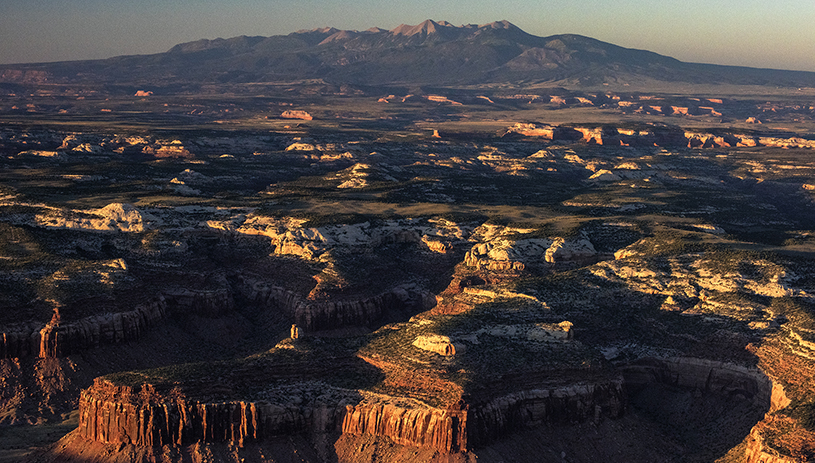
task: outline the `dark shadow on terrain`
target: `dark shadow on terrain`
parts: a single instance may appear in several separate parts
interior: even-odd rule
[[[677,461],[702,463],[713,461],[725,455],[728,451],[742,442],[756,423],[762,419],[767,410],[746,397],[738,395],[726,396],[657,383],[653,383],[637,391],[631,391],[629,398],[630,412],[653,430],[678,445],[675,451]]]
[[[598,279],[583,269],[554,273],[520,283],[550,305],[550,310],[536,310],[506,303],[483,304],[466,313],[450,316],[439,333],[455,338],[491,325],[530,323],[555,323],[566,320],[574,323],[574,343],[549,343],[546,349],[534,351],[522,342],[512,342],[500,337],[480,335],[480,344],[456,357],[449,370],[462,369],[468,371],[465,393],[474,399],[534,388],[551,382],[588,380],[614,374],[631,361],[642,357],[647,350],[673,352],[670,356],[717,360],[751,366],[756,365],[758,359],[745,349],[748,343],[759,341],[744,321],[722,316],[711,317],[689,316],[660,309],[665,296],[642,293]],[[657,435],[661,447],[649,447],[646,453],[661,461],[709,461],[722,456],[741,442],[768,409],[769,404],[756,404],[752,392],[724,394],[690,389],[655,382],[636,390],[629,389],[629,410],[624,420],[636,422],[627,438],[631,445],[643,445]],[[599,349],[608,346],[623,346],[618,356],[609,362],[600,355]],[[569,442],[565,432],[546,430],[564,441]],[[506,445],[496,441],[484,448],[499,447],[506,449]],[[586,304],[574,305],[575,298],[585,300]],[[605,461],[629,461],[627,456]],[[573,461],[591,461],[588,456]],[[602,436],[595,440],[602,446]]]

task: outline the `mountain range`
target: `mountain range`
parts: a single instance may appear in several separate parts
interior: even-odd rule
[[[362,85],[474,85],[497,83],[531,84],[555,83],[578,87],[639,83],[650,81],[702,84],[767,85],[787,87],[815,87],[815,73],[689,63],[648,51],[625,48],[584,36],[570,34],[541,37],[527,33],[507,21],[478,25],[455,26],[449,23],[428,20],[418,25],[401,25],[392,30],[373,28],[361,32],[329,28],[301,31],[279,36],[241,36],[228,39],[202,40],[180,44],[163,53],[127,56],[98,60],[0,66],[0,81],[22,82],[139,84],[273,82],[319,79],[329,82]]]

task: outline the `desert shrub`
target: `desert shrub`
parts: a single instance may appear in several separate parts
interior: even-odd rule
[[[811,330],[815,330],[815,304],[800,298],[788,297],[781,297],[779,298],[773,298],[770,304],[770,309],[779,317],[786,318],[787,322],[804,329]]]
[[[804,402],[796,400],[791,403],[788,407],[783,410],[783,413],[795,419],[803,427],[809,431],[815,431],[815,401],[811,400]]]

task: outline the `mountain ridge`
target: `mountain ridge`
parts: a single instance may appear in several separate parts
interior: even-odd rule
[[[113,83],[209,82],[224,83],[288,81],[302,79],[323,79],[327,82],[366,85],[389,84],[432,85],[472,85],[502,83],[529,84],[568,82],[577,87],[650,80],[669,82],[815,87],[815,72],[779,70],[683,62],[654,52],[623,47],[577,34],[563,34],[540,37],[528,33],[506,20],[479,25],[472,24],[455,26],[445,21],[428,20],[416,25],[402,24],[390,30],[376,28],[360,31],[327,27],[274,36],[240,36],[229,38],[204,39],[178,44],[161,54],[120,56],[101,60],[13,65],[0,65],[0,82],[24,81],[27,71],[42,71],[39,79],[54,83],[88,82]]]

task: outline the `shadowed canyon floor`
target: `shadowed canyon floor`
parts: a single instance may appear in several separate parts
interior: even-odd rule
[[[561,461],[790,462],[815,458],[815,300],[815,128],[814,96],[798,89],[750,96],[746,87],[719,87],[720,93],[587,92],[552,88],[336,88],[324,81],[257,87],[240,84],[164,95],[113,88],[102,91],[78,84],[14,84],[0,100],[0,461],[74,462],[177,461],[440,462]]]

